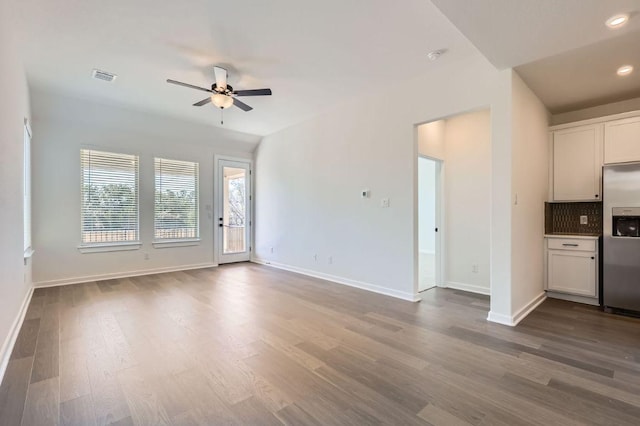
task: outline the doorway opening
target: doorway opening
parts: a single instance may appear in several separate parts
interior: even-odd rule
[[[416,227],[414,239],[414,286],[416,294],[437,286],[488,295],[490,290],[491,206],[491,118],[489,109],[481,109],[421,124],[416,125],[416,162],[415,209]]]
[[[418,292],[425,291],[438,285],[440,258],[440,230],[441,192],[440,188],[441,184],[440,178],[442,166],[442,161],[423,156],[419,156],[418,161],[418,205],[419,245],[418,268],[419,275],[418,286]]]

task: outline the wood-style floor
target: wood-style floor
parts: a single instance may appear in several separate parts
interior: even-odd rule
[[[515,329],[487,322],[488,298],[457,291],[436,289],[425,292],[422,303],[411,303],[254,264],[238,264],[224,267],[36,290],[0,390],[0,426],[138,424],[216,425],[221,424],[268,425],[275,424],[308,425],[573,425],[577,424],[640,425],[640,320],[605,314],[592,307],[549,299]]]

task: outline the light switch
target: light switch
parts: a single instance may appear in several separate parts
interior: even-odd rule
[[[389,198],[382,198],[381,201],[381,207],[384,208],[388,208],[390,206],[390,202]]]

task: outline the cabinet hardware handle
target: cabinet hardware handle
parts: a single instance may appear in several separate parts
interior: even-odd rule
[[[596,193],[595,198],[599,198],[599,195],[597,194]]]
[[[593,256],[590,258],[593,260],[596,258]]]
[[[578,247],[578,244],[567,243],[563,243],[563,246],[570,247]]]

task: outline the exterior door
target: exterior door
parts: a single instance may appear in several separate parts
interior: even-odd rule
[[[219,264],[234,262],[249,261],[252,247],[251,236],[251,162],[245,161],[218,159],[218,205],[216,221],[217,222],[218,260]]]

